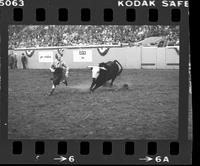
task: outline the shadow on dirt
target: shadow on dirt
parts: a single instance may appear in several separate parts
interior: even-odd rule
[[[130,91],[134,90],[127,85],[129,84],[117,85],[113,85],[112,87],[108,86],[103,86],[97,89],[93,92],[90,91],[89,88],[88,84],[81,84],[77,85],[70,86],[72,85],[70,85],[67,87],[62,88],[62,91],[61,88],[62,87],[57,88],[54,93],[53,96],[56,95],[67,93],[72,93],[89,94],[93,94],[100,93],[111,92],[126,91]]]

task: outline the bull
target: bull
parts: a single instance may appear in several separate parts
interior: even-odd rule
[[[96,89],[106,84],[106,82],[111,80],[110,85],[111,88],[113,85],[113,83],[117,76],[118,76],[122,73],[123,69],[122,65],[116,60],[113,61],[109,61],[105,63],[104,62],[99,64],[99,66],[88,66],[92,71],[92,83],[90,87],[90,91],[92,92]]]
[[[63,67],[56,68],[52,65],[50,69],[50,70],[53,74],[53,77],[51,78],[52,82],[52,88],[49,94],[50,95],[52,95],[56,87],[56,86],[60,84],[60,82],[64,83],[67,87],[68,84],[67,81],[69,69],[68,67],[66,68],[61,68]]]

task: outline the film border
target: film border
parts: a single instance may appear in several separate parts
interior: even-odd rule
[[[188,82],[188,54],[189,32],[188,27],[189,23],[188,16],[188,9],[183,7],[178,8],[181,12],[181,18],[180,22],[171,22],[171,8],[164,8],[160,6],[157,6],[158,12],[158,21],[154,22],[149,22],[148,17],[148,8],[140,7],[134,8],[136,12],[136,17],[135,21],[131,22],[126,21],[126,11],[127,7],[119,7],[116,5],[116,1],[108,1],[104,0],[98,1],[87,0],[83,1],[73,0],[66,1],[62,0],[61,1],[51,0],[27,0],[25,5],[23,8],[23,21],[13,21],[13,11],[14,7],[1,8],[0,16],[1,44],[1,53],[2,55],[1,70],[3,74],[1,79],[2,83],[2,93],[1,100],[2,104],[1,117],[0,144],[1,148],[0,153],[1,158],[0,163],[58,163],[53,160],[48,159],[57,156],[57,143],[61,140],[45,140],[45,154],[41,156],[41,160],[36,160],[34,154],[34,144],[36,140],[19,140],[23,142],[23,152],[20,156],[12,154],[12,144],[13,140],[8,140],[7,135],[7,128],[9,124],[7,123],[8,95],[8,72],[7,67],[8,61],[7,59],[8,43],[4,41],[8,41],[8,25],[13,24],[51,24],[60,25],[64,24],[71,25],[100,25],[98,24],[107,25],[141,25],[145,24],[152,25],[180,25],[180,36],[181,46],[180,51],[181,57],[180,61],[179,96],[182,96],[179,99],[179,135],[177,140],[130,140],[135,143],[136,153],[133,157],[124,156],[117,149],[124,149],[124,144],[126,140],[117,141],[115,140],[111,140],[113,145],[113,153],[108,158],[101,154],[103,140],[87,140],[90,144],[90,150],[94,154],[87,157],[80,155],[79,144],[82,140],[67,140],[68,150],[67,154],[73,154],[76,156],[77,160],[76,164],[105,164],[103,163],[112,164],[145,164],[142,162],[138,161],[138,157],[141,157],[147,155],[146,145],[150,141],[157,142],[158,146],[157,154],[162,154],[163,152],[162,146],[166,150],[168,155],[169,149],[169,143],[174,141],[179,143],[181,153],[172,159],[171,164],[189,164],[191,159],[191,141],[188,141]],[[57,10],[65,5],[68,10],[68,21],[59,22],[58,18]],[[44,8],[46,12],[46,21],[36,21],[35,16],[35,12],[36,8]],[[91,13],[91,17],[90,21],[81,21],[81,8],[89,8]],[[113,10],[113,21],[104,22],[103,11],[106,8]]]

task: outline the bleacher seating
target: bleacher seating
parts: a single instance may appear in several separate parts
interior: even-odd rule
[[[86,45],[91,45],[98,44],[96,45],[107,44],[112,44],[127,43],[130,45],[134,45],[134,43],[141,41],[149,37],[154,37],[159,36],[163,38],[159,43],[155,43],[155,45],[166,46],[169,42],[171,46],[172,45],[177,45],[179,42],[179,26],[146,26],[148,25],[140,26],[129,26],[131,25],[123,26],[113,25],[107,26],[103,25],[99,26],[83,25],[47,25],[49,26],[41,25],[33,26],[17,25],[9,26],[9,48],[34,47],[59,46],[63,46]]]

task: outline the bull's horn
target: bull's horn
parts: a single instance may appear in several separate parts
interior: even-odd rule
[[[107,70],[105,67],[100,67],[100,69]]]

